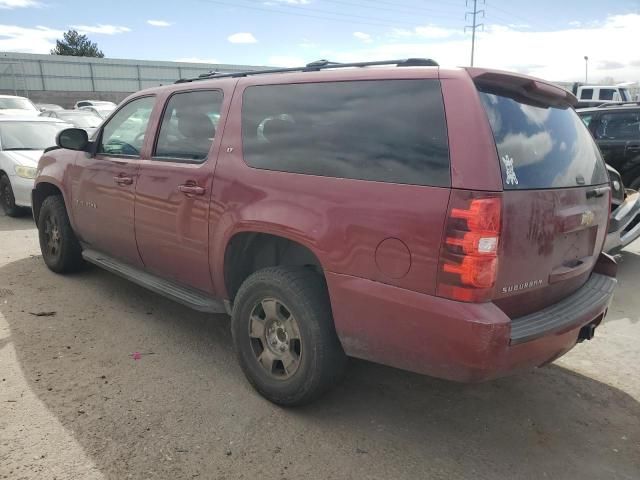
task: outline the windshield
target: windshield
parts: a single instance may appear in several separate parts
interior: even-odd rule
[[[70,126],[64,123],[34,122],[21,122],[0,122],[0,143],[3,150],[41,150],[55,145],[55,138],[57,133],[61,130]]]
[[[29,110],[33,110],[37,111],[37,109],[30,100],[25,98],[15,97],[9,97],[1,98],[0,96],[0,109],[12,109]]]
[[[481,99],[489,119],[497,147],[505,189],[523,189],[562,188],[607,183],[607,176],[605,167],[597,147],[586,127],[572,108],[548,107],[530,105],[502,95],[486,92],[480,92]]]
[[[70,112],[68,113],[57,113],[58,118],[73,124],[74,126],[82,128],[95,128],[99,126],[103,118],[91,113],[82,113]]]

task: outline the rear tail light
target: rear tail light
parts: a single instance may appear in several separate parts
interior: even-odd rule
[[[499,240],[500,241],[502,200],[499,194],[452,190],[447,221],[440,253],[437,293],[438,295],[456,300],[470,302],[481,302],[491,300],[497,273]]]

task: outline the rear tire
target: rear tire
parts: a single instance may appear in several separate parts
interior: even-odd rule
[[[64,202],[61,196],[54,195],[46,198],[41,206],[38,220],[39,242],[44,261],[49,269],[57,273],[65,273],[80,270],[84,264],[81,253],[82,249],[71,227]]]
[[[26,209],[15,204],[15,198],[9,177],[3,174],[0,178],[0,207],[8,217],[19,217],[25,214]]]
[[[321,275],[307,268],[269,267],[254,273],[245,280],[235,297],[231,325],[234,344],[239,362],[248,380],[258,392],[273,403],[284,406],[296,406],[310,403],[335,384],[342,375],[346,362],[346,356],[335,332],[328,293],[324,279]]]

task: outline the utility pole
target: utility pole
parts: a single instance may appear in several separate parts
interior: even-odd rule
[[[584,56],[585,64],[585,83],[588,83],[588,56]]]
[[[483,19],[485,14],[484,10],[478,10],[478,0],[466,0],[465,6],[469,9],[471,2],[473,6],[473,10],[465,12],[465,22],[469,16],[472,16],[472,25],[466,25],[464,29],[465,33],[469,28],[472,33],[471,58],[470,66],[474,66],[474,58],[475,44],[476,30],[479,28],[484,28],[484,25],[477,23],[478,15],[482,15]],[[483,5],[486,0],[480,0]]]

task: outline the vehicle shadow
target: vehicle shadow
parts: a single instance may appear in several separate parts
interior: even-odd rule
[[[30,215],[30,213],[23,216],[14,218],[6,216],[3,212],[0,212],[0,232],[7,231],[23,230],[36,229],[35,223],[33,219]]]
[[[9,278],[16,293],[0,303],[0,311],[9,323],[11,339],[29,386],[51,413],[71,433],[107,478],[269,478],[490,479],[506,478],[601,479],[633,479],[640,477],[640,404],[624,391],[555,365],[527,374],[477,385],[459,385],[353,359],[342,384],[313,405],[291,410],[280,409],[261,398],[248,386],[234,358],[228,317],[198,314],[96,268],[70,276],[58,276],[48,271],[39,257],[20,260],[0,268],[0,289]],[[139,361],[131,353],[140,352]]]

